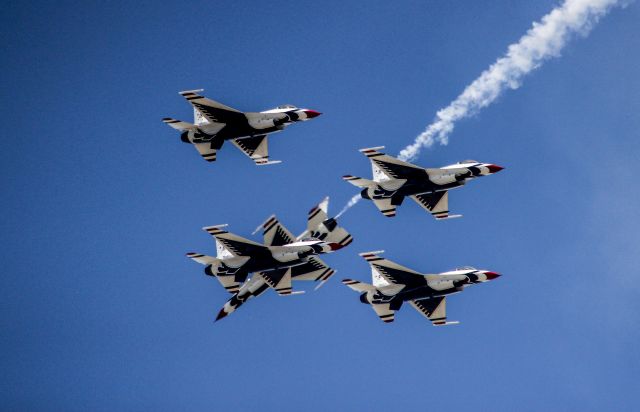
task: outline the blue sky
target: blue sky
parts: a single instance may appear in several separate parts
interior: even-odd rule
[[[295,233],[304,229],[307,210],[328,194],[335,213],[356,191],[339,178],[346,173],[369,176],[369,164],[357,148],[386,144],[389,153],[397,153],[431,122],[437,110],[444,107],[558,1],[401,2],[182,2],[12,3],[0,15],[5,46],[0,107],[4,117],[0,161],[3,194],[0,244],[3,264],[0,312],[0,403],[8,410],[178,410],[327,410],[437,409],[452,410],[571,410],[637,410],[635,392],[640,389],[638,253],[640,226],[636,165],[640,152],[639,4],[614,10],[585,38],[574,39],[562,53],[478,115],[457,124],[449,145],[425,150],[415,163],[435,167],[470,158],[505,166],[505,170],[450,194],[450,208],[465,217],[438,223],[412,203],[403,205],[395,219],[384,219],[372,206],[362,201],[341,219],[356,239],[350,247],[325,259],[340,272],[318,292],[283,299],[270,291],[214,326],[214,317],[228,295],[183,254],[192,250],[213,254],[215,246],[201,226],[228,223],[232,231],[245,236],[273,212]],[[215,165],[207,164],[159,120],[165,115],[190,120],[192,111],[177,91],[203,87],[207,96],[243,110],[264,110],[286,102],[318,110],[325,115],[271,138],[271,156],[284,164],[258,168],[231,146],[223,148]],[[420,271],[436,273],[467,264],[500,272],[504,277],[448,299],[448,315],[462,325],[436,329],[408,307],[403,308],[392,325],[382,324],[339,279],[346,277],[368,280],[370,271],[357,252],[385,248],[387,257]]]

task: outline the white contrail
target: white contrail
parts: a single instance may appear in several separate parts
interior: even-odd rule
[[[336,219],[339,218],[348,210],[361,200],[361,197],[359,192],[358,194],[353,196],[343,208],[335,217]]]
[[[505,55],[497,60],[475,80],[449,105],[437,112],[435,120],[416,138],[413,143],[401,150],[398,157],[402,160],[411,160],[417,157],[423,148],[432,146],[436,141],[446,146],[448,138],[458,120],[474,115],[480,110],[494,102],[506,88],[515,89],[519,87],[524,76],[541,66],[545,60],[558,56],[572,34],[577,33],[586,36],[596,22],[617,4],[625,4],[629,1],[609,0],[565,0],[563,4],[555,8],[538,22],[534,22],[531,29],[516,43],[510,45]],[[352,198],[338,215],[341,215],[358,202],[360,198],[358,194]]]
[[[617,4],[619,0],[567,0],[542,18],[540,22],[534,22],[532,28],[516,43],[509,46],[506,55],[500,58],[474,81],[448,106],[438,112],[434,121],[415,139],[414,143],[404,148],[400,153],[399,157],[404,160],[415,159],[423,147],[430,147],[437,141],[442,144],[447,144],[449,135],[452,131],[456,121],[474,114],[494,101],[507,88],[515,89],[519,87],[524,76],[541,66],[544,61],[553,57],[557,57],[573,33],[586,35],[597,21],[608,12],[611,7]]]

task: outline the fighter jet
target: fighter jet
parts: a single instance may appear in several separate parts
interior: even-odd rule
[[[205,266],[205,274],[216,277],[227,291],[234,294],[219,312],[216,321],[228,316],[249,299],[260,295],[271,287],[280,295],[290,295],[304,293],[303,291],[293,292],[292,280],[304,280],[320,282],[316,289],[323,285],[335,272],[317,257],[318,255],[339,250],[352,242],[352,237],[345,229],[339,226],[334,218],[318,219],[319,214],[326,216],[327,198],[310,212],[306,232],[297,238],[272,215],[258,228],[263,230],[264,245],[224,231],[220,225],[202,228],[215,238],[218,256],[212,257],[197,253],[187,253],[188,257]],[[305,236],[305,233],[321,236],[322,240],[315,237]],[[252,277],[248,280],[249,273],[253,273]]]
[[[220,150],[225,140],[229,140],[246,155],[252,159],[256,165],[263,165],[279,163],[281,161],[269,161],[267,135],[284,130],[289,124],[312,119],[322,113],[308,109],[302,109],[292,105],[282,105],[272,109],[261,112],[242,112],[199,95],[200,89],[180,92],[194,108],[194,124],[170,118],[164,118],[163,122],[181,132],[181,140],[186,143],[193,144],[203,158],[209,162],[216,161],[216,151]]]
[[[460,323],[456,321],[447,321],[446,308],[446,296],[460,292],[470,285],[489,281],[500,277],[498,273],[485,270],[480,270],[470,267],[464,267],[438,274],[423,274],[378,256],[382,251],[360,253],[371,266],[373,285],[350,279],[343,279],[343,283],[352,289],[360,293],[360,302],[369,304],[383,322],[389,323],[394,321],[395,312],[399,310],[404,302],[408,302],[411,306],[432,322],[435,327]]]
[[[478,177],[492,174],[504,169],[494,164],[482,163],[472,160],[467,160],[439,168],[423,168],[377,151],[385,147],[359,149],[371,160],[373,180],[366,179],[349,175],[343,176],[344,180],[362,189],[361,198],[372,200],[382,214],[388,217],[396,216],[396,207],[402,204],[404,198],[408,196],[429,212],[438,220],[460,217],[463,215],[450,215],[448,204],[448,190],[462,186],[468,181]]]

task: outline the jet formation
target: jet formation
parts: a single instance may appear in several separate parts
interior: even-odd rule
[[[334,218],[328,216],[328,197],[309,211],[306,230],[296,237],[273,215],[269,216],[253,233],[262,232],[262,244],[224,230],[227,225],[209,226],[202,228],[214,238],[216,246],[216,257],[194,252],[187,253],[187,257],[205,266],[204,273],[217,279],[231,296],[218,313],[216,321],[228,316],[250,299],[259,296],[271,288],[280,296],[302,294],[304,290],[294,290],[293,281],[317,281],[316,290],[337,272],[320,259],[320,255],[332,253],[350,244],[354,239]],[[468,181],[499,172],[504,168],[494,164],[468,160],[438,168],[424,168],[381,152],[384,146],[359,149],[371,161],[372,180],[350,175],[343,176],[344,180],[361,189],[360,197],[371,201],[384,216],[393,217],[406,197],[410,197],[437,220],[445,220],[462,216],[449,213],[449,190],[464,186]],[[179,92],[193,107],[194,123],[167,118],[162,121],[180,132],[181,141],[193,145],[206,162],[214,162],[224,142],[228,140],[258,165],[281,163],[269,158],[268,135],[281,131],[291,124],[310,120],[322,114],[314,110],[285,105],[260,112],[243,112],[202,96],[202,89]],[[500,276],[497,272],[465,267],[437,274],[423,274],[381,257],[382,251],[359,254],[371,265],[372,284],[344,278],[343,283],[360,294],[360,302],[370,305],[380,319],[386,323],[393,322],[397,311],[407,302],[436,326],[451,325],[459,322],[448,321],[446,313],[446,296],[463,291],[468,286],[493,280]]]
[[[404,302],[408,303],[436,326],[450,325],[460,323],[456,321],[447,321],[446,308],[446,296],[461,292],[468,286],[493,280],[499,277],[498,273],[485,270],[480,270],[470,267],[464,267],[438,274],[423,274],[379,256],[384,251],[366,252],[360,254],[369,264],[371,268],[372,284],[365,283],[350,279],[343,279],[343,283],[355,291],[361,293],[360,302],[370,305],[380,319],[387,324],[395,320],[395,312],[399,310]]]
[[[302,109],[289,104],[282,105],[272,109],[260,112],[243,112],[204,97],[199,94],[203,89],[179,92],[194,108],[194,124],[170,118],[164,118],[163,122],[181,132],[181,140],[186,143],[192,144],[203,158],[209,162],[215,162],[218,150],[222,148],[224,142],[228,140],[258,165],[276,164],[281,162],[269,160],[268,145],[268,135],[281,131],[291,124],[309,120],[322,114],[312,109]]]
[[[217,278],[222,285],[232,296],[218,313],[216,321],[228,316],[251,298],[259,296],[272,287],[280,296],[304,293],[293,291],[292,280],[318,281],[317,290],[336,272],[326,264],[317,256],[337,251],[350,244],[353,240],[351,235],[337,223],[336,219],[327,217],[328,197],[321,202],[309,211],[306,231],[296,237],[272,214],[256,231],[262,230],[263,244],[253,241],[223,230],[224,225],[204,227],[203,229],[215,238],[217,256],[213,257],[198,253],[187,253],[187,257],[205,266],[205,274]]]
[[[391,217],[396,216],[396,208],[401,205],[407,195],[438,220],[460,217],[463,215],[449,215],[448,190],[465,185],[469,181],[479,177],[493,174],[498,172],[504,168],[494,164],[478,162],[474,160],[467,160],[439,168],[424,168],[401,160],[378,151],[385,147],[379,147],[359,149],[371,161],[373,180],[366,179],[350,175],[343,176],[344,180],[357,187],[362,188],[361,197],[372,201],[384,216]]]

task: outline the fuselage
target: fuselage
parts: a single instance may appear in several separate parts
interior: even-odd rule
[[[250,256],[236,256],[220,259],[218,263],[211,265],[208,269],[217,276],[232,275],[240,271],[243,273],[262,272],[298,266],[306,263],[311,256],[328,253],[340,249],[343,245],[315,240],[305,240],[282,246],[272,247],[267,247],[257,250]]]
[[[234,121],[226,123],[206,122],[197,124],[198,130],[194,131],[184,132],[182,136],[182,140],[187,143],[202,143],[212,141],[214,138],[221,141],[230,139],[250,137],[275,133],[283,130],[289,125],[297,122],[309,120],[320,115],[320,113],[316,111],[308,109],[301,109],[290,105],[286,105],[278,108],[257,113],[238,113]]]
[[[361,295],[361,301],[364,303],[372,303],[376,304],[387,303],[394,303],[398,305],[405,301],[427,299],[449,295],[461,292],[464,288],[473,284],[486,282],[501,276],[494,272],[469,268],[464,268],[435,275],[416,276],[414,283],[405,285],[394,284],[390,284],[383,286],[377,286],[375,291],[366,292]]]
[[[408,196],[431,193],[453,189],[465,185],[467,181],[486,175],[494,173],[502,168],[494,165],[475,162],[471,163],[461,163],[451,165],[438,169],[434,169],[430,172],[425,169],[423,175],[419,175],[408,179],[390,179],[378,182],[375,186],[363,189],[361,193],[361,197],[373,200],[388,199],[392,199],[392,204],[401,204],[404,197]]]

